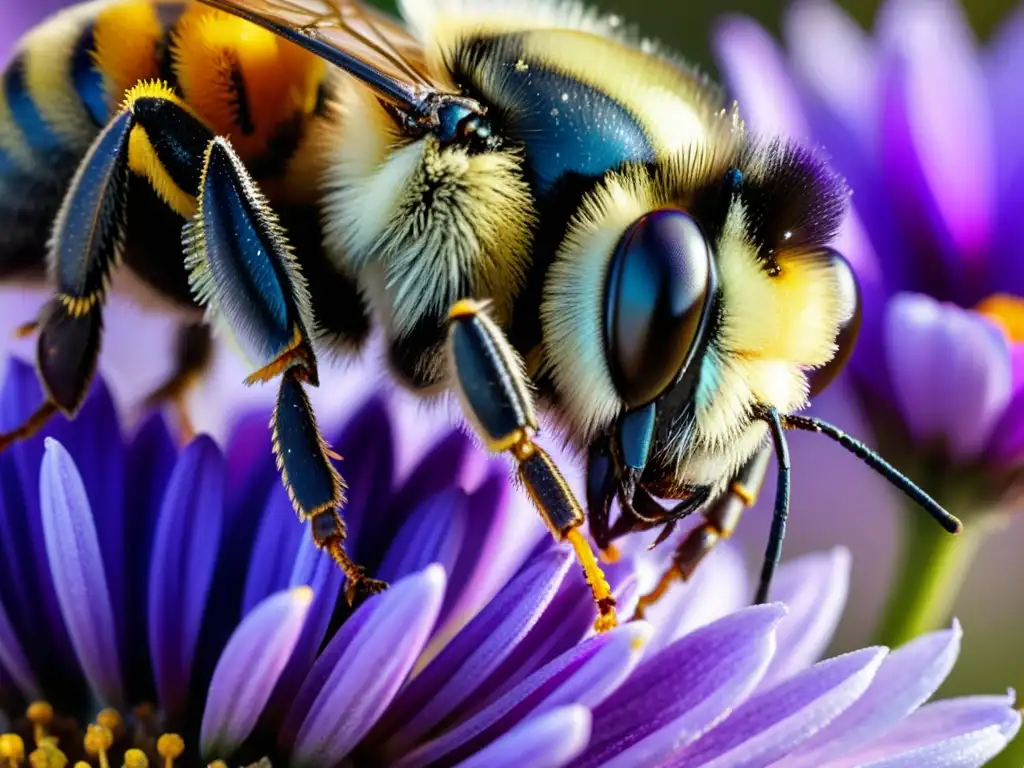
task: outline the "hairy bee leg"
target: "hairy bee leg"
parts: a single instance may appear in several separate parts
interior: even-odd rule
[[[745,509],[754,504],[766,474],[771,454],[771,446],[765,446],[758,451],[737,473],[731,480],[726,490],[713,501],[704,512],[705,521],[690,532],[677,548],[672,559],[672,565],[665,571],[652,591],[642,596],[639,600],[633,619],[644,619],[645,611],[661,599],[675,581],[687,581],[706,556],[719,542],[730,537],[734,531]]]
[[[277,403],[271,421],[273,447],[282,481],[301,521],[309,520],[315,545],[329,553],[348,578],[346,593],[351,602],[360,594],[379,592],[387,585],[368,578],[344,551],[345,527],[340,511],[345,503],[345,483],[332,462],[334,455],[320,432],[304,386],[318,384],[317,361],[309,338],[313,321],[308,287],[276,216],[226,139],[215,137],[205,147],[195,216],[184,228],[183,239],[192,286],[212,317],[227,327],[258,368],[246,381],[253,384],[280,377]]]
[[[614,596],[589,544],[580,531],[584,518],[584,513],[553,460],[533,439],[538,430],[521,360],[479,302],[462,300],[450,310],[449,349],[451,364],[467,417],[492,452],[510,452],[518,466],[517,474],[552,534],[560,541],[567,541],[572,544],[600,612],[594,626],[597,631],[606,631],[617,624]]]
[[[196,431],[189,413],[186,400],[189,392],[200,380],[211,364],[213,355],[212,335],[209,326],[201,323],[187,323],[179,327],[176,334],[175,365],[168,379],[147,396],[144,401],[147,406],[155,407],[168,403],[172,404],[177,416],[181,442],[185,444],[195,437]]]
[[[386,588],[387,583],[366,577],[364,569],[353,562],[344,549],[346,529],[340,510],[345,503],[345,483],[330,459],[333,454],[318,428],[312,408],[303,387],[304,367],[294,366],[286,371],[281,380],[277,403],[271,423],[274,451],[283,481],[301,521],[309,518],[314,544],[333,558],[347,578],[346,596],[351,606],[359,596],[377,593]]]
[[[70,417],[76,413],[84,400],[96,370],[102,330],[102,308],[110,273],[118,261],[124,236],[128,178],[129,139],[133,124],[131,112],[122,112],[115,116],[97,136],[83,158],[66,193],[54,225],[49,256],[56,283],[56,292],[33,322],[22,327],[25,332],[38,331],[36,356],[37,370],[47,399],[24,424],[0,436],[0,450],[39,431],[53,415],[61,412]]]

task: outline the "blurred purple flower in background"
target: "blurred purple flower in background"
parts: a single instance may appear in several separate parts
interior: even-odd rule
[[[0,723],[14,730],[0,737],[0,760],[21,766],[28,752],[136,766],[153,759],[186,766],[217,759],[242,764],[269,756],[280,765],[511,766],[754,766],[871,766],[980,765],[1003,748],[1021,726],[1011,695],[954,699],[923,705],[947,675],[959,653],[959,626],[927,634],[892,653],[876,646],[814,664],[831,637],[845,600],[850,560],[843,549],[790,562],[779,573],[776,594],[785,604],[743,608],[749,589],[744,563],[734,548],[716,551],[691,584],[676,589],[650,612],[651,622],[631,622],[600,636],[589,633],[595,607],[568,550],[510,535],[509,515],[521,513],[501,462],[483,462],[462,432],[443,434],[403,478],[397,478],[393,455],[405,428],[378,398],[361,407],[333,442],[346,453],[352,552],[393,586],[353,611],[339,601],[341,578],[332,561],[312,547],[275,475],[263,414],[241,419],[224,454],[206,437],[177,451],[160,417],[149,418],[125,444],[111,398],[100,381],[75,423],[61,422],[1,455],[0,662]],[[634,540],[609,574],[627,614],[637,593],[666,563]],[[31,369],[14,361],[0,395],[0,429],[23,416],[41,396]]]
[[[944,536],[916,511],[903,515],[904,549],[880,637],[896,643],[945,623],[970,561],[986,535],[1007,522],[1007,513],[1020,506],[1024,445],[1024,195],[1018,177],[1024,166],[1020,127],[1024,112],[1024,11],[1008,22],[985,53],[979,50],[959,5],[952,0],[888,0],[880,11],[871,37],[830,0],[802,0],[792,5],[783,20],[788,55],[755,23],[742,17],[725,20],[716,37],[716,49],[727,81],[751,127],[758,132],[791,135],[821,146],[853,188],[852,213],[836,246],[855,264],[864,299],[864,325],[846,380],[881,452],[965,521],[965,533],[957,540]]]

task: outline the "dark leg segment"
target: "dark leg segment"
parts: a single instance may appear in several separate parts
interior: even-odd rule
[[[754,602],[758,604],[766,602],[774,574],[781,559],[782,549],[786,531],[790,498],[791,471],[788,447],[779,414],[772,408],[767,410],[764,417],[768,424],[777,460],[777,487],[770,533],[759,582]]]
[[[230,329],[257,369],[246,381],[251,384],[280,377],[277,405],[272,418],[273,444],[279,471],[300,520],[310,519],[315,544],[330,554],[347,576],[347,596],[351,602],[358,594],[379,592],[385,585],[366,576],[344,551],[346,531],[339,509],[345,504],[345,484],[331,461],[338,456],[330,450],[318,427],[303,384],[318,385],[317,363],[308,332],[313,323],[309,293],[302,273],[275,215],[226,139],[214,138],[205,151],[196,214],[183,233],[191,282],[201,302]]]
[[[727,488],[704,512],[705,522],[690,532],[674,552],[672,565],[662,576],[655,588],[649,593],[641,597],[634,615],[635,619],[643,618],[646,610],[663,596],[676,580],[687,581],[705,557],[721,540],[729,538],[738,524],[744,510],[755,502],[767,470],[771,455],[771,446],[764,446],[746,463],[732,479]]]
[[[579,529],[584,520],[584,513],[551,457],[533,441],[538,428],[521,361],[496,324],[487,315],[481,303],[465,300],[457,303],[450,312],[449,348],[452,372],[468,418],[480,436],[493,452],[509,451],[518,464],[518,476],[555,539],[569,541],[575,551],[600,611],[594,627],[598,631],[606,631],[616,625],[615,600],[591,548]]]

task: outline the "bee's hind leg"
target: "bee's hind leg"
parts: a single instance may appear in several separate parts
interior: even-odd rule
[[[587,540],[580,531],[584,518],[584,513],[551,457],[533,441],[538,428],[522,362],[497,325],[487,315],[481,303],[463,299],[450,310],[449,350],[452,375],[461,396],[466,416],[492,452],[510,452],[518,466],[518,476],[551,532],[559,541],[566,540],[572,545],[589,584],[599,611],[594,629],[604,631],[616,626],[615,598]]]
[[[675,581],[687,581],[709,552],[721,541],[730,537],[738,524],[744,510],[755,503],[766,473],[771,455],[771,446],[764,446],[748,460],[731,480],[725,490],[703,510],[704,522],[690,531],[678,546],[672,557],[672,564],[662,575],[654,589],[640,598],[633,619],[643,619],[647,609],[661,599]]]
[[[168,378],[145,398],[144,403],[147,407],[158,407],[165,404],[172,405],[177,417],[180,440],[184,445],[196,436],[196,430],[187,405],[188,394],[197,385],[209,368],[213,357],[213,344],[211,331],[208,325],[201,323],[184,323],[176,331],[174,366]]]
[[[309,520],[315,544],[330,555],[347,576],[346,596],[353,602],[358,596],[379,592],[387,585],[367,577],[345,552],[346,529],[340,511],[345,502],[345,483],[331,460],[338,459],[321,434],[304,386],[319,384],[317,362],[309,334],[314,322],[309,288],[281,224],[226,138],[213,138],[207,146],[202,165],[196,214],[182,232],[192,285],[216,322],[226,327],[258,369],[245,380],[249,385],[280,379],[276,406],[272,417],[273,447],[282,480],[300,520]]]

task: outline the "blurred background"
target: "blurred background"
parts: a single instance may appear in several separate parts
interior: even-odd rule
[[[786,556],[838,546],[848,546],[853,554],[853,570],[849,604],[833,646],[834,653],[849,650],[871,641],[892,575],[901,510],[891,490],[877,477],[833,445],[809,435],[793,435],[794,494]],[[1024,580],[1024,516],[1016,515],[1004,532],[987,543],[983,556],[976,560],[953,611],[966,629],[962,656],[942,693],[1001,693],[1010,685],[1024,691],[1024,598],[1020,597]],[[717,75],[710,42],[716,20],[729,13],[749,14],[776,35],[785,4],[761,0],[602,0],[596,4],[638,25],[645,35],[655,36],[709,72]],[[0,0],[0,62],[11,44],[32,21],[65,4],[56,0],[37,0],[30,5],[19,0]],[[820,398],[819,411],[853,435],[869,434],[842,380]],[[1018,4],[1017,0],[966,0],[963,6],[980,41],[984,42]],[[742,525],[739,537],[753,559],[762,552],[770,512],[761,504]],[[840,4],[860,23],[870,28],[879,0],[841,0]],[[1017,768],[1024,762],[1019,744],[1016,756],[1006,756],[998,765]],[[20,300],[9,292],[0,292],[0,303]],[[391,0],[383,0],[380,6],[393,11]],[[771,499],[770,483],[763,496]]]

